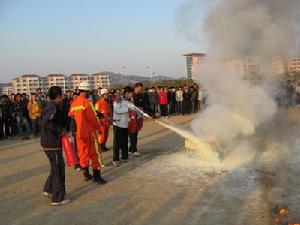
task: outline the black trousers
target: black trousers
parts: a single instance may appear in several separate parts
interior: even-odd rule
[[[5,119],[4,122],[5,129],[3,130],[5,130],[5,134],[7,137],[12,135],[10,130],[11,126],[11,120],[7,119]]]
[[[45,184],[44,188],[44,192],[47,192],[52,194],[52,202],[59,202],[63,200],[64,200],[65,194],[65,166],[63,158],[62,151],[44,151],[47,156],[49,160],[51,168],[50,173]]]
[[[127,160],[128,158],[128,128],[121,128],[117,126],[114,125],[113,128],[114,135],[113,142],[113,161],[118,161],[120,160],[119,151],[121,148],[122,155],[122,159]]]
[[[172,101],[171,103],[170,101],[170,114],[174,114],[177,113],[177,102],[176,101]]]
[[[137,148],[138,136],[138,131],[134,133],[129,133],[128,136],[129,136],[130,144],[129,151],[133,153],[136,152],[137,152]]]
[[[168,105],[166,104],[162,105],[160,105],[161,116],[165,117],[168,116]]]
[[[38,136],[39,131],[38,126],[38,119],[31,119],[32,132],[35,137]]]
[[[2,119],[0,119],[0,138],[3,138],[4,136],[4,120]]]
[[[177,110],[178,114],[181,114],[182,112],[182,101],[178,101],[177,104]]]

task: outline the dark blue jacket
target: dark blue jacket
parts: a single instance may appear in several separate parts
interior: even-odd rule
[[[61,140],[61,136],[63,133],[62,124],[63,126],[63,117],[62,112],[58,104],[56,104],[53,100],[46,105],[39,120],[39,122],[41,133],[41,145],[45,151],[57,150],[61,150],[62,148]]]

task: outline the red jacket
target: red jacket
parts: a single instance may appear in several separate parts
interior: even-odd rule
[[[168,104],[168,94],[167,93],[163,91],[164,92],[159,92],[159,103],[160,105],[164,105]]]
[[[138,115],[136,111],[133,110],[129,110],[129,117],[130,119],[128,125],[128,133],[135,133],[140,130],[142,129],[143,125],[143,118],[139,118],[138,120]]]

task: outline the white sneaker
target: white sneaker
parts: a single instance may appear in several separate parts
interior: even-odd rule
[[[47,192],[42,192],[42,195],[47,198],[51,198],[52,196],[52,194]]]
[[[142,155],[138,152],[134,152],[133,155],[134,157],[138,157]]]
[[[59,202],[51,202],[52,207],[53,206],[57,206],[69,204],[71,202],[70,199],[64,199],[63,201]]]
[[[118,162],[120,161],[112,161],[112,164],[116,167],[118,167],[120,163]]]

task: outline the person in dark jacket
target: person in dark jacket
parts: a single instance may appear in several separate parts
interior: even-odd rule
[[[173,87],[172,87],[169,92],[169,103],[170,107],[168,108],[170,108],[169,113],[171,115],[173,115],[177,113],[177,108],[176,93],[176,89]]]
[[[189,88],[185,88],[184,91],[183,95],[182,110],[182,114],[184,115],[186,114],[190,114],[191,112],[191,94],[188,89]]]
[[[55,206],[69,204],[70,200],[65,198],[66,191],[65,190],[65,166],[62,153],[62,149],[61,136],[63,133],[62,124],[63,114],[62,114],[60,105],[62,104],[62,92],[61,88],[57,86],[54,86],[49,89],[49,94],[50,102],[48,102],[44,110],[40,119],[41,133],[41,145],[47,156],[49,160],[51,168],[50,174],[45,184],[43,194],[44,196],[52,199],[51,205]]]
[[[27,140],[28,140],[31,133],[31,131],[30,124],[28,119],[29,115],[27,108],[27,105],[28,103],[26,99],[22,99],[21,95],[20,94],[16,94],[15,96],[14,109],[14,116],[17,122],[18,131],[18,135],[22,137]],[[25,127],[25,131],[24,133],[24,129]]]
[[[150,106],[149,97],[149,95],[145,93],[144,88],[142,83],[135,83],[133,91],[134,91],[133,96],[133,100],[134,106],[138,108],[144,112],[152,116],[153,118],[155,115]],[[138,157],[141,155],[139,151],[138,153],[137,147],[138,139],[138,132],[140,131],[137,131],[135,136],[134,137],[130,139],[130,143],[131,149],[134,149],[133,155],[134,157]],[[138,119],[142,121],[143,119],[143,115],[140,113],[138,113]]]
[[[3,104],[4,106],[4,100],[3,96],[1,96],[0,101],[0,140],[4,138],[4,109]]]
[[[152,87],[149,91],[148,97],[149,95],[149,101],[152,112],[152,113],[151,117],[152,116],[154,117],[158,112],[159,97],[157,91],[156,93],[155,87]]]
[[[63,123],[63,128],[65,128],[67,132],[70,132],[71,128],[71,119],[68,114],[70,109],[71,103],[73,100],[72,92],[69,89],[68,91],[67,89],[65,98],[63,99],[62,108],[63,118],[64,116]]]
[[[12,111],[13,107],[11,102],[8,96],[6,95],[4,95],[3,98],[4,98],[3,107],[3,115],[5,136],[8,137],[12,136]]]

